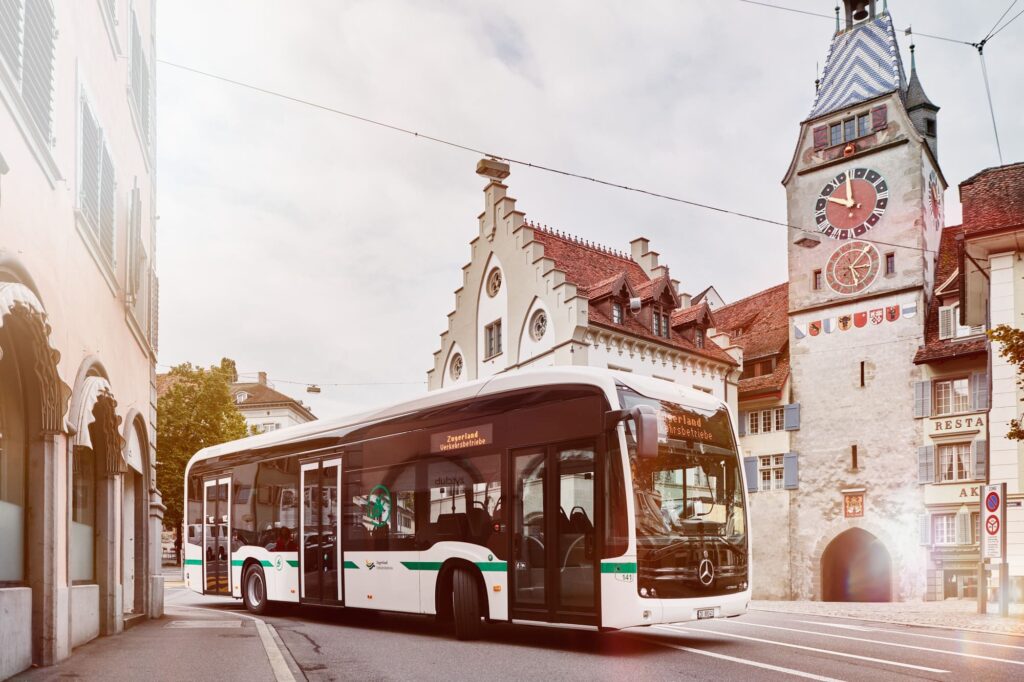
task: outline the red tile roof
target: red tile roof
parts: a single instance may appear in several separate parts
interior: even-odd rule
[[[234,383],[229,386],[233,400],[238,393],[244,391],[247,395],[246,400],[239,402],[235,400],[236,407],[244,408],[251,408],[269,406],[288,406],[312,420],[316,419],[315,415],[304,405],[298,401],[264,384],[258,383]]]
[[[778,355],[775,369],[772,373],[750,378],[740,379],[738,388],[741,399],[751,397],[757,394],[782,390],[790,372],[788,352],[789,329],[788,306],[788,283],[783,283],[719,308],[713,313],[717,331],[728,334],[733,342],[744,350],[744,364],[760,358]]]
[[[940,301],[939,296],[933,296],[928,310],[925,328],[925,344],[919,348],[914,359],[915,365],[943,361],[986,353],[986,338],[982,336],[964,339],[939,339],[939,318]],[[941,287],[957,270],[956,237],[964,231],[963,226],[951,226],[943,229],[936,266],[936,274],[935,289]],[[955,281],[944,293],[948,295],[957,291]]]
[[[1011,227],[1024,227],[1024,162],[984,169],[959,185],[963,216],[963,225],[965,232],[969,236]]]
[[[667,285],[672,296],[676,297],[668,276],[651,279],[639,264],[624,253],[531,223],[535,240],[544,246],[544,256],[553,259],[556,267],[565,273],[567,281],[575,285],[581,295],[593,300],[615,293],[620,281],[626,283],[635,295],[647,299],[660,293],[660,285]],[[590,323],[613,330],[621,331],[656,343],[734,366],[736,361],[712,341],[708,340],[704,348],[697,348],[690,340],[674,333],[667,339],[656,335],[627,311],[622,324],[616,324],[594,304],[588,307]]]
[[[688,325],[700,320],[706,315],[709,317],[709,326],[715,327],[715,319],[711,312],[710,306],[704,302],[699,303],[688,307],[675,310],[671,315],[671,327]]]

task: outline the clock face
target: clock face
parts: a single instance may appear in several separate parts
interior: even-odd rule
[[[834,239],[845,240],[861,236],[877,224],[887,208],[889,194],[887,182],[878,171],[862,167],[852,167],[843,171],[826,183],[815,202],[815,221],[819,232]]]
[[[861,241],[851,241],[838,247],[828,260],[825,273],[825,279],[831,289],[840,295],[850,295],[863,291],[871,285],[877,276],[880,268],[880,256],[874,245]]]
[[[936,229],[940,229],[944,220],[943,211],[943,193],[935,172],[933,171],[929,175],[927,198],[927,216],[932,227]]]

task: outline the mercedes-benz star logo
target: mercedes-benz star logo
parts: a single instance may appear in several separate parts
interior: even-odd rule
[[[702,585],[708,586],[714,581],[714,567],[711,560],[704,558],[699,565],[698,576]]]

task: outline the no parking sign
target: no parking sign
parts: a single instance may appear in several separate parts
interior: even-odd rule
[[[1006,490],[1005,483],[1001,483],[982,486],[981,492],[982,512],[982,555],[984,559],[1003,560],[1005,555],[1005,513],[1006,507],[1005,494]]]

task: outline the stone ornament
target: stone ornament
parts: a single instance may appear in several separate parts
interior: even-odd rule
[[[494,268],[489,275],[487,281],[487,292],[489,296],[493,298],[500,290],[502,282],[502,274],[499,268]]]
[[[463,369],[463,359],[461,354],[457,353],[452,358],[450,369],[450,376],[453,381],[458,381],[461,376]]]
[[[538,310],[533,315],[530,322],[530,330],[531,336],[534,341],[540,341],[545,335],[547,327],[547,316],[544,310]]]

